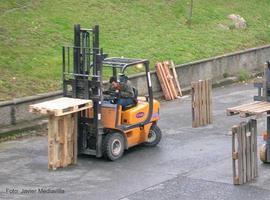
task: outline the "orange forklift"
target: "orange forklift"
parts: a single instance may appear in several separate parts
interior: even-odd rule
[[[157,125],[159,118],[160,103],[153,98],[152,86],[149,68],[149,61],[145,59],[115,58],[117,57],[109,58],[99,47],[99,28],[97,25],[90,29],[81,28],[79,24],[74,25],[74,46],[64,46],[62,51],[63,57],[63,93],[65,97],[85,99],[91,99],[93,102],[93,107],[80,113],[77,120],[78,138],[78,154],[94,155],[97,157],[103,157],[113,161],[120,158],[126,149],[141,144],[148,146],[155,146],[160,142],[162,135],[161,131]],[[127,68],[144,66],[148,93],[143,97],[138,97],[138,91],[133,87],[134,97],[134,103],[122,110],[122,106],[114,103],[116,95],[111,93],[108,95],[103,87],[102,74],[103,67],[110,67],[113,75],[116,79],[120,78],[118,74],[124,74]]]

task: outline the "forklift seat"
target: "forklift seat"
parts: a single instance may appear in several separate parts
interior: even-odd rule
[[[129,105],[124,108],[123,107],[123,111],[127,110],[137,105],[138,101],[137,99],[138,95],[138,90],[134,87],[132,87],[133,93],[133,95],[132,100],[133,98],[133,103]]]
[[[134,98],[133,96],[134,100],[136,100],[137,103],[138,91],[135,87],[132,87]]]

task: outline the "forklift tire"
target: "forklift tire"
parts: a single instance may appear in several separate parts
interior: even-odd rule
[[[160,129],[157,125],[153,124],[150,129],[149,132],[148,136],[148,140],[144,143],[145,146],[152,147],[156,146],[160,141],[162,137],[162,134]]]
[[[107,159],[113,161],[119,159],[123,154],[125,146],[124,139],[123,135],[120,133],[114,132],[116,133],[110,133],[106,135],[103,141],[102,148],[103,156]]]

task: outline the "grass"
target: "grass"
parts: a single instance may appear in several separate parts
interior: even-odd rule
[[[61,88],[61,46],[73,42],[73,25],[78,22],[85,28],[99,23],[101,34],[101,45],[110,56],[140,57],[150,59],[152,69],[156,61],[172,59],[178,64],[218,55],[229,52],[265,44],[270,42],[270,0],[264,0],[216,0],[194,1],[192,24],[190,28],[186,25],[190,0],[139,0],[135,1],[129,0],[105,0],[101,1],[87,0],[60,0],[56,1],[50,0],[43,1],[39,0],[2,0],[0,6],[0,18],[1,22],[0,33],[0,69],[1,73],[0,86],[0,101],[13,98],[56,90]],[[232,13],[239,14],[246,19],[249,27],[245,30],[230,29],[226,30],[221,28],[220,24],[231,26],[231,22],[226,17]]]

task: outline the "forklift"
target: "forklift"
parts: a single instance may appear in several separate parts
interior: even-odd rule
[[[97,25],[92,28],[82,28],[79,23],[74,26],[74,46],[65,46],[62,48],[63,88],[63,95],[67,97],[85,99],[90,99],[93,103],[93,107],[87,110],[81,111],[78,115],[77,123],[78,141],[78,154],[94,155],[99,158],[103,156],[109,160],[113,161],[119,159],[123,154],[125,149],[141,144],[152,147],[157,145],[160,141],[162,136],[161,130],[157,125],[159,118],[160,103],[153,98],[153,94],[149,66],[149,61],[146,59],[135,59],[119,57],[109,58],[99,46],[99,26]],[[114,103],[114,99],[118,97],[114,94],[109,94],[104,91],[103,84],[103,67],[110,67],[112,74],[116,79],[120,78],[119,74],[125,75],[126,68],[139,67],[144,66],[148,92],[144,97],[137,97],[138,92],[134,87],[134,104],[124,109],[119,105]]]
[[[256,96],[254,96],[254,100],[257,101],[263,101],[270,102],[270,61],[268,61],[265,63],[264,70],[264,78],[263,82],[255,83],[254,82],[254,86],[258,88],[258,95]],[[270,112],[267,112],[266,126],[266,130],[264,131],[263,136],[264,143],[265,144],[261,145],[259,152],[260,156],[260,160],[264,163],[270,163]]]

